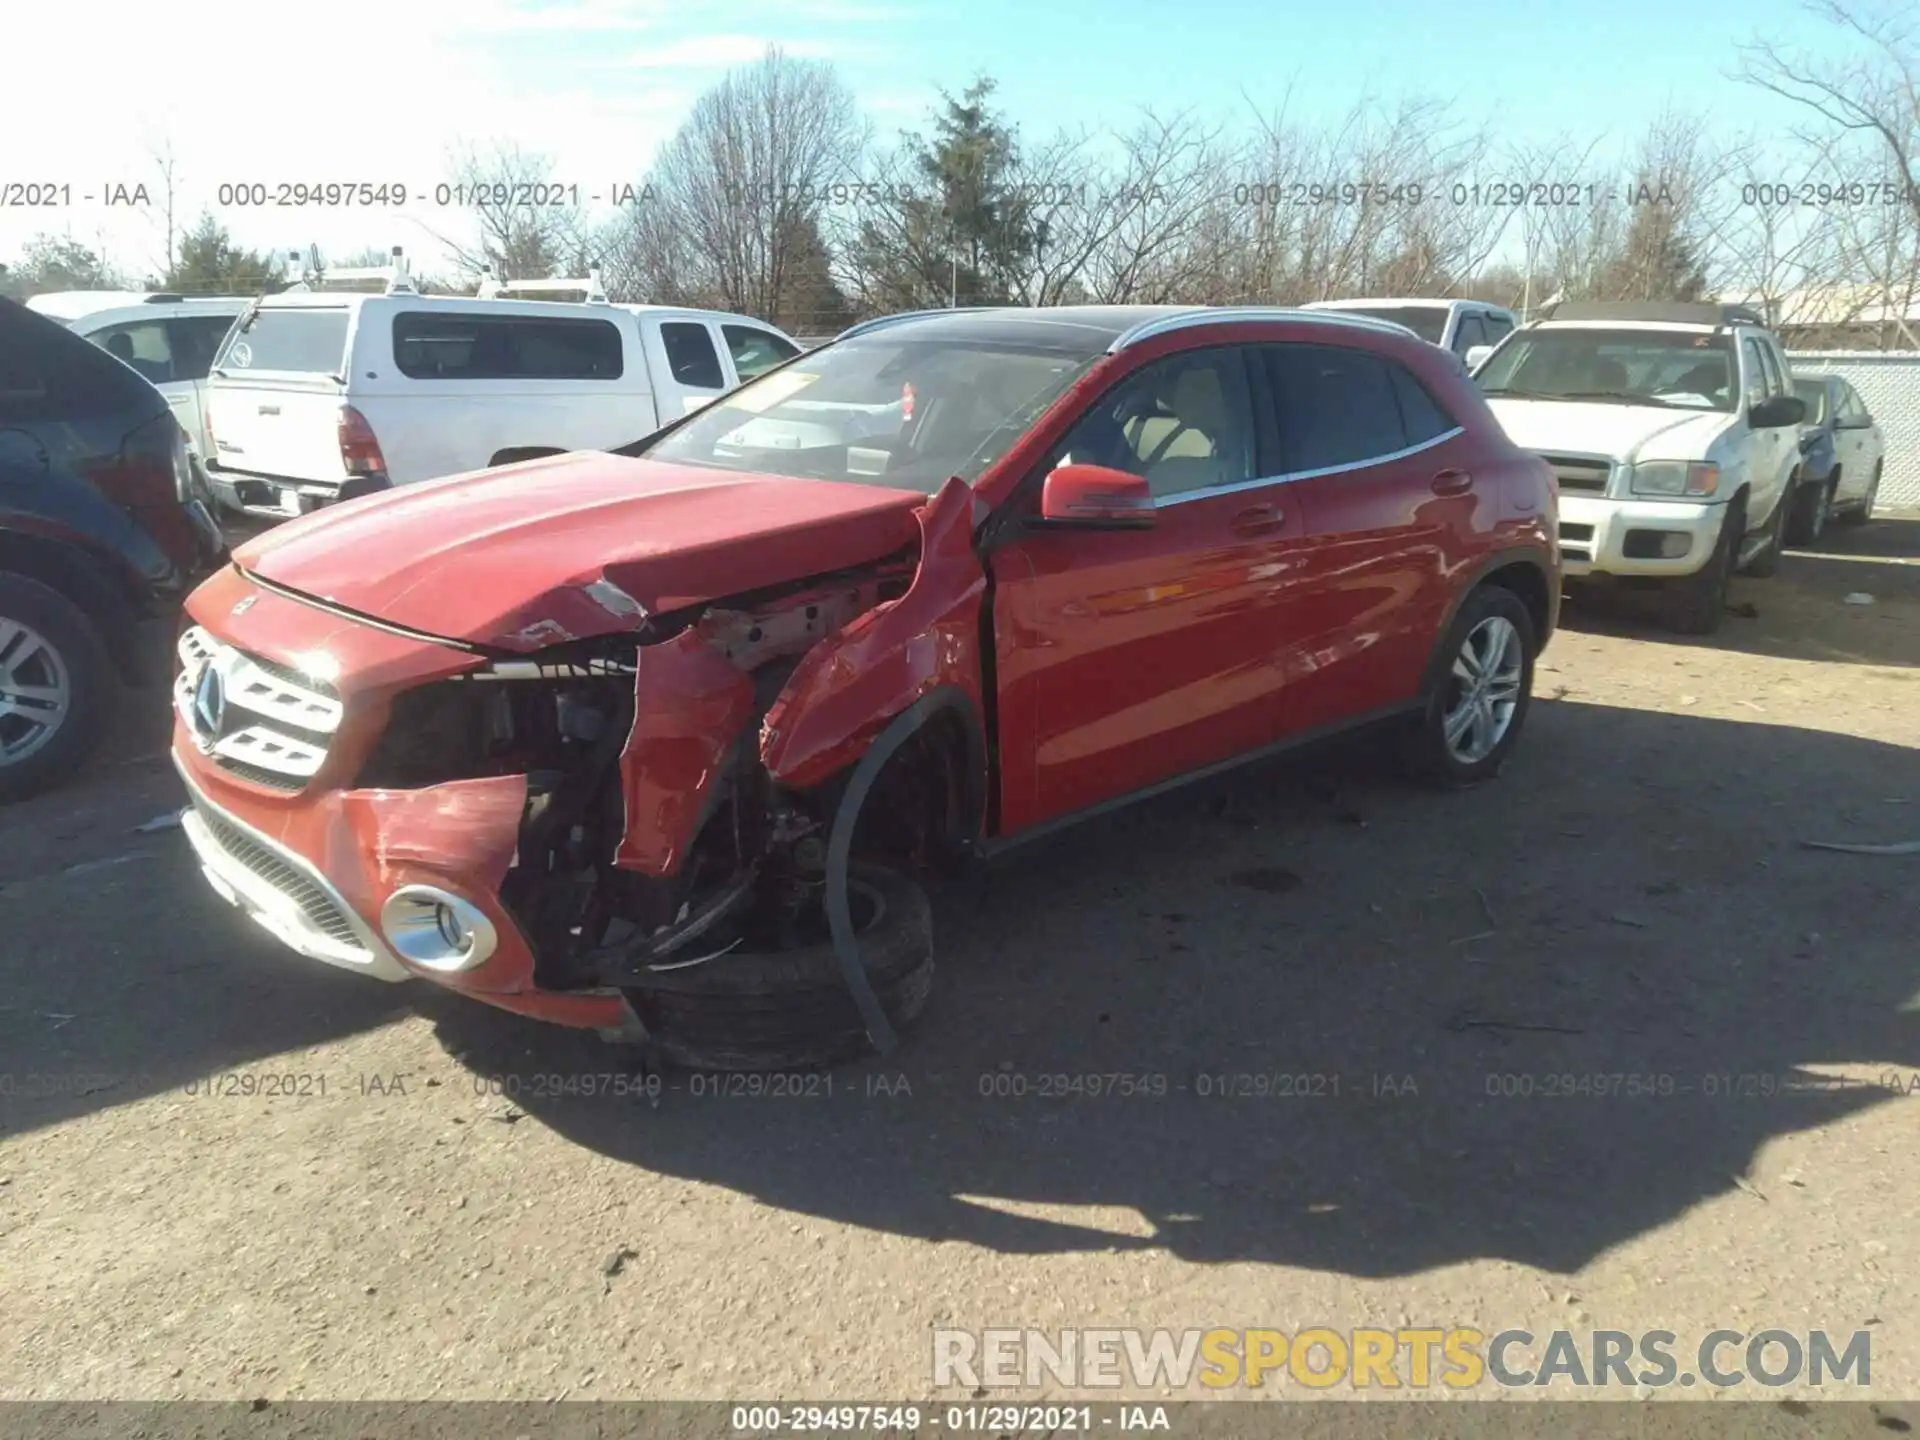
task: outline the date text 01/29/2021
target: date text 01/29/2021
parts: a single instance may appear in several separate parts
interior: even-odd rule
[[[918,1405],[741,1405],[731,1408],[730,1427],[738,1435],[828,1432],[877,1433],[918,1432],[927,1429],[1002,1435],[1026,1433],[1090,1433],[1098,1429],[1129,1431],[1170,1431],[1171,1426],[1165,1406],[1149,1404],[1088,1405],[987,1403],[926,1407]]]

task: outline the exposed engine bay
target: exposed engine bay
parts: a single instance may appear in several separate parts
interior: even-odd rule
[[[762,725],[802,657],[819,642],[908,591],[918,560],[910,552],[869,566],[651,618],[630,634],[569,642],[400,693],[356,787],[416,789],[461,779],[525,774],[529,791],[516,851],[499,893],[532,944],[538,986],[560,991],[610,986],[643,991],[652,975],[712,962],[734,950],[769,953],[824,942],[827,835],[845,778],[802,791],[776,784],[761,760]],[[928,859],[957,815],[963,777],[921,764],[917,748],[862,807],[862,852],[909,864]]]

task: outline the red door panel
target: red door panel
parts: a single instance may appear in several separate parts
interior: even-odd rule
[[[1414,455],[1357,470],[1293,481],[1284,488],[1296,495],[1309,537],[1302,548],[1302,645],[1299,670],[1290,684],[1289,720],[1303,730],[1336,723],[1414,698],[1451,594],[1449,576],[1454,557],[1465,552],[1476,525],[1492,528],[1497,492],[1461,462],[1459,437]]]
[[[1080,810],[1266,744],[1282,732],[1281,696],[1292,650],[1284,600],[1299,570],[1300,523],[1282,503],[1287,486],[1269,486],[1162,506],[1157,530],[1141,532],[1035,532],[1021,537],[994,553],[997,686],[1002,719],[1002,831],[1009,832]]]

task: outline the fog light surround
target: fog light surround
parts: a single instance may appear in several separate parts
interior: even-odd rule
[[[409,885],[396,890],[383,905],[380,917],[382,932],[398,956],[405,962],[441,973],[463,972],[481,964],[493,954],[499,940],[494,925],[482,911],[461,897],[433,886]]]

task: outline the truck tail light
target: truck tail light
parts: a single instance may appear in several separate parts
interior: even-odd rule
[[[385,476],[387,467],[376,436],[366,418],[352,405],[341,405],[338,418],[338,440],[343,467],[349,475]]]

